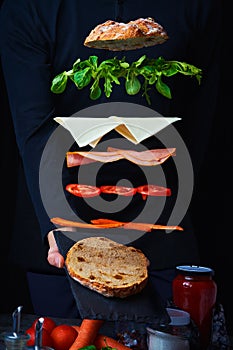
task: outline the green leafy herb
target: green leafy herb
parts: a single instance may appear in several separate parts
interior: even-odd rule
[[[185,62],[173,61],[167,61],[162,57],[155,59],[150,59],[144,55],[136,61],[132,63],[126,62],[125,57],[119,59],[115,57],[111,59],[104,60],[99,65],[97,56],[91,56],[87,59],[82,61],[79,57],[73,65],[71,70],[60,73],[52,80],[51,89],[52,93],[60,94],[66,90],[68,78],[73,82],[78,89],[82,89],[90,85],[90,98],[94,100],[98,99],[101,95],[103,90],[108,99],[111,95],[114,84],[121,85],[121,79],[125,80],[125,89],[127,94],[134,95],[142,91],[142,96],[144,96],[150,105],[150,100],[149,91],[154,87],[160,94],[169,99],[172,98],[170,87],[164,82],[163,77],[171,77],[178,73],[196,78],[199,84],[201,83],[202,73],[201,69]]]
[[[97,350],[97,348],[93,345],[88,345],[90,346],[85,346],[85,347],[78,349],[81,350]],[[101,350],[117,350],[116,348],[112,348],[112,347],[105,345],[107,346],[102,347]]]

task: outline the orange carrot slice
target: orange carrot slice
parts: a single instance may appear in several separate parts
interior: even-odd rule
[[[97,225],[118,225],[119,227],[124,225],[124,222],[122,222],[114,220],[102,218],[98,218],[100,219],[95,219],[91,220],[91,223]]]
[[[84,223],[75,221],[67,220],[59,217],[55,217],[50,219],[51,222],[57,225],[62,226],[76,227],[83,228],[107,228],[118,227],[119,225],[118,223],[114,222],[111,224],[94,224]]]
[[[102,228],[104,229],[121,227],[125,229],[131,229],[138,230],[146,232],[150,232],[153,230],[176,230],[183,231],[183,228],[179,226],[170,226],[154,224],[147,223],[131,222],[123,222],[107,219],[102,218],[98,219],[93,219],[90,224],[74,221],[64,219],[57,217],[50,219],[52,223],[53,223],[60,226],[77,227],[84,228],[95,228],[93,229]]]
[[[91,220],[92,223],[96,225],[108,225],[106,224],[113,225],[115,223],[119,225],[119,227],[123,227],[125,229],[131,229],[144,231],[149,232],[153,229],[166,230],[179,230],[183,231],[183,228],[179,226],[172,226],[158,225],[146,223],[132,222],[122,222],[108,219],[100,218],[101,219],[97,219]]]

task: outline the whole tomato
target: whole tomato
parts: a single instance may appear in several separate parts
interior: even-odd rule
[[[75,328],[74,328],[70,325],[65,324],[61,324],[56,327],[55,327],[51,333],[51,337],[53,342],[53,348],[57,350],[69,350],[69,349],[74,342],[78,334],[78,333]]]
[[[49,332],[45,329],[42,328],[42,346],[46,346],[51,347],[53,346],[53,342]],[[32,326],[26,330],[26,333],[29,334],[30,337],[28,341],[27,342],[27,346],[35,346],[35,342],[36,328],[35,326]]]
[[[45,329],[47,329],[45,330],[49,332],[47,333],[51,333],[51,332],[56,326],[57,325],[53,319],[49,317],[43,317],[43,319],[44,319],[42,328]],[[31,328],[32,327],[36,327],[36,325],[40,317],[36,318],[32,324]]]

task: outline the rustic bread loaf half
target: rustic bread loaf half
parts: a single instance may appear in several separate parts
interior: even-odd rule
[[[159,24],[152,18],[141,18],[128,22],[129,23],[116,22],[112,20],[108,20],[105,22],[96,26],[85,39],[84,45],[88,47],[116,51],[132,50],[164,43],[168,38],[167,34],[163,27]]]
[[[145,286],[148,280],[148,268],[149,262],[145,255],[140,250],[117,243],[107,238],[101,237],[90,237],[78,241],[70,248],[67,254],[65,262],[67,270],[70,276],[81,284],[107,297],[115,297],[124,298],[131,295],[139,293]]]

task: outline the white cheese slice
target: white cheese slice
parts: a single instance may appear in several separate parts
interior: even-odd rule
[[[57,117],[53,119],[65,128],[70,132],[77,144],[81,147],[88,145],[95,147],[104,135],[113,130],[114,130],[133,143],[137,144],[160,131],[167,126],[182,118],[151,117],[131,118],[127,118],[115,116],[110,116],[103,118],[86,118],[74,117]]]

